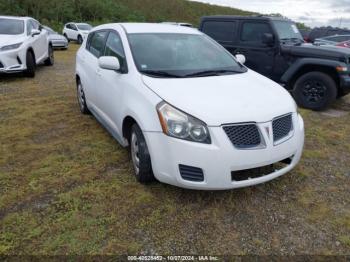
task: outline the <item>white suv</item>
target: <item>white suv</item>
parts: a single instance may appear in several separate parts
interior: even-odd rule
[[[27,76],[34,77],[35,73],[36,65],[43,62],[47,65],[53,65],[54,61],[53,49],[51,44],[48,39],[48,35],[47,31],[43,29],[39,22],[32,18],[28,17],[16,17],[0,16],[0,73],[6,73],[25,72]]]
[[[86,23],[66,23],[63,30],[63,34],[69,42],[71,40],[79,42],[78,43],[78,44],[82,44],[83,41],[87,36],[89,32],[92,28],[92,26]]]
[[[131,156],[137,180],[141,182],[148,182],[155,178],[162,182],[187,188],[215,190],[245,187],[265,182],[287,173],[296,166],[301,156],[304,140],[304,123],[290,94],[281,86],[242,65],[245,56],[234,57],[216,42],[196,29],[160,24],[110,24],[96,27],[90,34],[77,53],[76,76],[78,101],[82,113],[92,113],[122,146],[130,146]]]

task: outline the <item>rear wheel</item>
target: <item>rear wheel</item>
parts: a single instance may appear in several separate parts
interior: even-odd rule
[[[320,72],[310,72],[305,74],[298,78],[294,86],[293,94],[295,99],[299,106],[309,109],[316,110],[322,110],[326,108],[336,99],[337,95],[337,89],[335,81],[328,75],[324,73]]]
[[[36,64],[34,56],[32,52],[28,51],[26,55],[26,64],[27,70],[26,68],[25,75],[28,77],[35,77]]]
[[[141,129],[136,123],[132,127],[130,139],[130,148],[131,156],[135,174],[136,179],[141,183],[146,183],[154,181],[155,179],[152,171],[151,160],[147,145]]]
[[[83,39],[81,35],[78,35],[78,36],[77,40],[78,44],[82,44],[83,43]]]
[[[87,106],[86,99],[83,87],[80,81],[78,79],[77,84],[77,97],[80,110],[82,114],[89,114],[90,112]]]
[[[50,66],[52,66],[54,63],[54,54],[53,47],[50,45],[49,44],[48,51],[48,58],[44,61],[45,65]]]

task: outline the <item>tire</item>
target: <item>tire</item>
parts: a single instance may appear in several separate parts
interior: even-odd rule
[[[131,129],[130,142],[130,149],[131,157],[134,169],[134,173],[136,178],[138,182],[143,183],[147,183],[151,182],[155,180],[152,170],[151,160],[147,145],[141,129],[137,124],[134,124]]]
[[[50,66],[54,65],[54,51],[52,46],[50,44],[48,48],[48,53],[49,57],[44,61],[44,63],[46,66]]]
[[[26,68],[25,74],[27,77],[31,77],[31,78],[35,77],[36,64],[34,56],[32,52],[28,51],[26,55],[26,64],[27,70]]]
[[[320,72],[309,72],[299,77],[295,83],[293,91],[293,95],[298,105],[304,108],[310,109],[315,111],[326,109],[330,104],[334,102],[337,96],[337,87],[335,81],[328,75],[324,73]]]
[[[83,87],[80,81],[78,79],[77,84],[77,97],[80,110],[82,114],[90,114],[90,112],[87,106],[85,94],[83,88]]]
[[[83,39],[81,35],[78,35],[77,42],[80,46],[83,42]]]

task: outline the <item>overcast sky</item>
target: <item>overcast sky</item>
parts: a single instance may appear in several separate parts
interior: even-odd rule
[[[292,19],[299,22],[303,22],[310,26],[324,26],[328,25],[337,26],[346,27],[350,28],[350,0],[191,0],[193,1],[197,1],[220,5],[229,6],[245,10],[258,12],[266,14],[271,13],[279,13]]]

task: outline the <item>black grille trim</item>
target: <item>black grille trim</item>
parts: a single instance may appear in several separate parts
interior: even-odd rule
[[[179,168],[180,174],[183,179],[186,180],[194,182],[202,182],[204,181],[204,177],[203,170],[200,168],[190,166],[182,165],[180,163]]]
[[[223,126],[223,128],[226,134],[234,146],[235,147],[239,149],[247,149],[254,148],[258,147],[262,145],[262,139],[261,134],[258,127],[255,123],[248,123],[244,124],[240,124]]]
[[[282,139],[288,136],[293,129],[292,114],[288,114],[274,119],[272,123],[273,132],[273,136],[274,142],[277,142]]]
[[[247,180],[266,176],[276,171],[278,171],[286,167],[291,164],[294,157],[294,155],[290,157],[282,160],[273,164],[259,167],[255,168],[242,170],[234,171],[231,172],[231,180],[235,182],[238,182]]]

